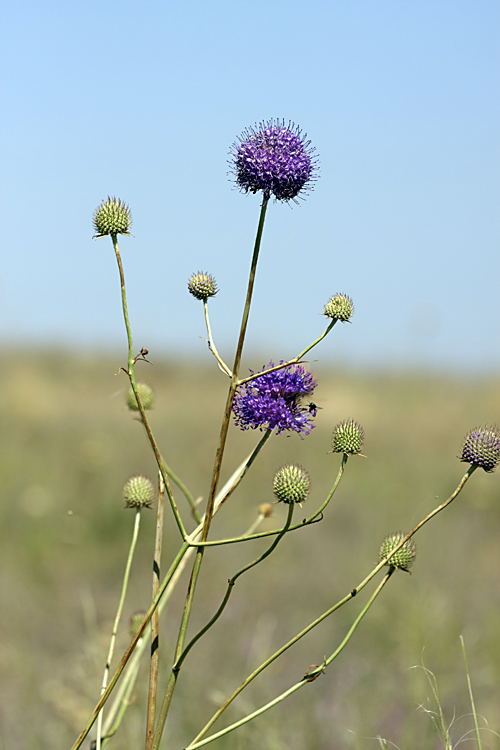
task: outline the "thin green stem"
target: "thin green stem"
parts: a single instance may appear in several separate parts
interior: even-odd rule
[[[299,523],[291,526],[287,531],[293,531],[307,526],[317,522],[327,506],[331,500],[336,490],[343,475],[348,458],[348,454],[343,454],[343,458],[334,484],[326,499],[313,515]],[[227,539],[202,542],[190,542],[191,546],[206,547],[223,545],[243,542],[279,534],[281,533],[281,529],[275,529],[257,533],[252,533],[251,528],[246,534],[241,536]]]
[[[141,512],[141,508],[137,508],[135,518],[133,533],[123,579],[121,594],[113,626],[108,654],[105,667],[101,691],[101,695],[105,692],[109,675],[111,661],[114,653],[118,628],[122,613],[129,581],[130,572],[139,532]],[[96,750],[100,750],[101,746],[102,726],[102,709],[98,716],[97,727]]]
[[[222,614],[228,602],[236,581],[241,575],[257,565],[269,556],[274,550],[280,541],[290,528],[294,507],[292,502],[288,507],[287,519],[284,527],[280,530],[279,534],[268,549],[254,561],[248,564],[238,571],[228,582],[226,593],[217,611],[211,619],[191,640],[185,648],[173,667],[174,671],[179,672],[183,662],[192,648],[199,639],[212,627]]]
[[[245,384],[265,375],[285,368],[291,365],[300,363],[305,354],[309,352],[313,348],[322,341],[331,330],[336,323],[338,319],[333,319],[322,334],[311,344],[298,355],[292,359],[288,361],[264,370],[260,372],[239,380],[237,384],[238,386]]]
[[[219,355],[214,343],[211,330],[208,311],[208,301],[206,298],[203,302],[204,306],[204,310],[205,320],[207,331],[209,348],[215,357],[218,363],[220,369],[227,375],[231,378],[232,374],[228,366],[224,362]]]
[[[314,681],[324,670],[341,652],[345,647],[353,635],[358,626],[367,613],[374,602],[391,576],[395,569],[391,567],[387,573],[357,617],[342,642],[329,658],[324,661],[323,664],[311,672],[307,672],[301,680],[286,691],[264,706],[231,725],[201,741],[196,738],[191,744],[187,746],[186,750],[195,750],[233,731],[261,715],[303,687],[310,682]],[[205,730],[197,736],[200,737],[204,735]]]
[[[466,674],[467,678],[468,689],[474,721],[476,737],[479,750],[482,750],[482,746],[477,716],[470,677],[467,661],[465,646],[464,640],[462,635],[460,635],[460,640],[461,642]]]
[[[105,747],[117,731],[127,709],[130,704],[132,694],[139,671],[140,663],[140,659],[132,659],[127,666],[122,683],[116,693],[114,702],[107,714],[106,721],[104,726],[101,747]],[[145,639],[140,639],[136,653],[142,644]]]
[[[187,533],[184,528],[181,518],[170,489],[167,476],[171,471],[167,471],[154,437],[145,411],[142,404],[137,388],[134,368],[136,359],[133,354],[133,343],[131,327],[128,312],[124,273],[117,239],[117,235],[111,235],[116,258],[119,270],[121,289],[122,303],[122,307],[127,336],[128,348],[128,368],[126,371],[130,381],[147,435],[165,484],[170,504],[181,535],[184,539]]]

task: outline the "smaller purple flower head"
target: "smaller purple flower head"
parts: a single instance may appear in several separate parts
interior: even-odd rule
[[[496,426],[486,427],[478,427],[469,432],[464,441],[460,457],[461,461],[483,468],[487,472],[493,472],[500,462],[500,435]]]
[[[317,158],[312,156],[315,150],[300,129],[291,122],[287,125],[278,119],[267,121],[246,129],[231,148],[230,174],[234,175],[237,186],[245,193],[262,191],[266,202],[272,194],[279,201],[293,201],[305,187],[317,178]]]
[[[260,428],[275,430],[277,435],[285,431],[308,435],[314,427],[313,420],[314,416],[308,407],[302,405],[303,396],[311,396],[316,385],[312,375],[299,365],[290,365],[280,370],[266,374],[240,386],[237,390],[232,409],[235,419],[235,424],[243,430]],[[271,361],[266,370],[275,366]]]

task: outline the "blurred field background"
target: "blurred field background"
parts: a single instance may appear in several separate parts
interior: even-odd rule
[[[156,480],[155,466],[141,426],[126,407],[127,377],[117,373],[125,355],[99,351],[82,356],[59,351],[39,352],[4,350],[0,396],[1,542],[0,746],[8,750],[71,747],[97,700],[135,512],[123,509],[122,486],[131,474],[144,473]],[[331,428],[342,418],[353,417],[365,427],[367,458],[351,458],[338,491],[322,522],[286,537],[269,560],[239,579],[224,617],[194,649],[181,674],[167,733],[173,748],[184,748],[226,696],[268,655],[360,582],[376,561],[380,542],[388,532],[408,529],[451,494],[467,467],[456,459],[468,429],[500,420],[500,390],[498,377],[464,377],[391,370],[364,371],[312,364],[319,383],[314,399],[321,408],[309,438],[273,436],[241,486],[214,521],[211,538],[241,533],[254,520],[259,503],[272,501],[271,481],[277,467],[294,460],[308,469],[313,483],[307,515],[322,502],[336,475],[341,457],[329,455]],[[464,636],[478,712],[488,720],[491,729],[500,732],[500,544],[500,471],[490,476],[478,469],[456,501],[417,535],[418,556],[412,576],[397,572],[341,656],[317,680],[253,723],[213,744],[214,748],[245,750],[358,750],[379,747],[378,734],[404,749],[441,747],[429,717],[418,707],[432,694],[422,670],[410,668],[422,663],[436,674],[445,717],[454,722],[454,742],[473,727],[459,637]],[[227,384],[208,355],[174,365],[152,353],[154,365],[138,364],[138,377],[155,387],[156,405],[150,419],[166,461],[182,476],[195,496],[206,495]],[[272,699],[335,649],[367,598],[367,589],[282,657],[247,689],[227,712],[225,724]],[[265,548],[265,541],[207,551],[189,632],[204,624],[219,605],[228,577]],[[149,606],[155,512],[145,511],[125,612],[125,622],[133,611]],[[111,747],[122,750],[143,745],[147,665],[143,664],[133,704]],[[161,623],[161,686],[165,681],[187,580],[185,574]],[[260,434],[232,429],[222,478],[226,478],[257,442]],[[163,571],[179,546],[179,537],[168,515],[163,556]],[[263,528],[275,528],[286,516],[278,506]],[[258,368],[270,358],[260,354],[247,359],[244,365]],[[127,626],[120,629],[117,657],[128,644]],[[500,745],[493,734],[484,740],[492,749]],[[181,494],[175,492],[179,505],[190,518]]]

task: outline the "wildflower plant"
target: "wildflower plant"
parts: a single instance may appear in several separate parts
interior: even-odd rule
[[[203,636],[218,624],[241,576],[264,563],[290,533],[320,523],[345,474],[349,459],[360,457],[365,437],[362,425],[342,414],[332,433],[332,462],[335,468],[329,493],[322,499],[310,494],[312,483],[308,471],[294,462],[278,467],[269,488],[269,498],[262,498],[255,521],[247,530],[231,538],[213,539],[210,532],[216,512],[231,512],[230,498],[270,440],[295,433],[303,440],[312,432],[319,407],[310,400],[317,384],[305,356],[330,333],[337,322],[351,322],[355,305],[347,294],[334,294],[323,307],[327,328],[296,356],[241,375],[240,370],[266,214],[270,202],[295,202],[311,189],[318,176],[318,160],[309,140],[296,125],[280,120],[268,120],[245,130],[231,148],[230,175],[242,193],[259,194],[261,200],[259,217],[241,323],[231,367],[219,356],[210,324],[209,303],[218,293],[216,281],[208,272],[195,272],[188,281],[188,291],[203,307],[208,347],[228,385],[217,447],[203,505],[196,502],[186,482],[175,473],[163,455],[152,430],[147,413],[153,403],[152,388],[136,381],[136,366],[150,355],[146,349],[134,349],[118,235],[130,235],[131,211],[121,199],[109,198],[96,209],[93,218],[95,238],[110,236],[117,261],[128,350],[127,363],[121,369],[129,379],[128,407],[141,420],[159,471],[158,492],[144,475],[130,478],[123,491],[126,507],[136,509],[136,520],[101,690],[101,696],[72,749],[77,750],[97,720],[96,750],[111,741],[125,717],[141,659],[149,652],[150,674],[146,718],[145,750],[166,746],[162,738],[182,669]],[[467,435],[459,459],[471,464],[448,499],[429,513],[407,533],[395,532],[385,538],[380,548],[378,562],[355,588],[348,591],[255,669],[221,704],[185,748],[191,750],[205,746],[258,717],[290,695],[317,679],[346,647],[362,621],[396,570],[409,571],[415,559],[414,535],[435,516],[453,502],[478,466],[491,473],[500,461],[500,438],[495,427],[478,427]],[[332,652],[319,666],[304,670],[303,677],[271,701],[210,735],[210,730],[237,696],[258,676],[302,638],[368,587],[383,568],[387,567],[340,643],[332,644]],[[152,508],[155,498],[157,516],[155,546],[152,555],[153,576],[151,605],[146,613],[135,615],[130,644],[112,673],[110,666],[137,537],[141,510]],[[257,539],[268,541],[264,551],[229,577],[225,593],[214,604],[213,616],[188,640],[188,627],[204,558],[215,546],[248,544]],[[189,565],[190,577],[176,625],[178,639],[166,673],[159,681],[159,620],[182,573]],[[220,477],[231,420],[240,430],[258,430],[259,434],[252,452],[236,467],[222,487]],[[179,549],[169,557],[167,572],[160,577],[165,504],[179,535]],[[263,520],[273,515],[273,497],[286,508],[286,521],[272,530],[259,530]],[[293,512],[305,502],[310,514],[297,522]],[[178,494],[184,497],[185,505],[178,504]],[[366,550],[368,566],[373,551]],[[159,684],[167,686],[160,695]]]

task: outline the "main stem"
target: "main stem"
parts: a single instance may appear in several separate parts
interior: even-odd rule
[[[214,511],[215,498],[219,481],[223,455],[226,443],[232,407],[236,391],[239,371],[251,304],[258,260],[268,202],[264,199],[261,208],[250,271],[246,298],[232,372],[232,376],[226,403],[214,465],[201,539],[202,543],[207,539]],[[183,652],[194,594],[203,558],[204,548],[200,547],[197,552],[189,584],[174,657],[174,665]],[[172,697],[176,684],[178,672],[172,669],[170,678],[159,716],[153,743],[151,750],[158,750]]]

